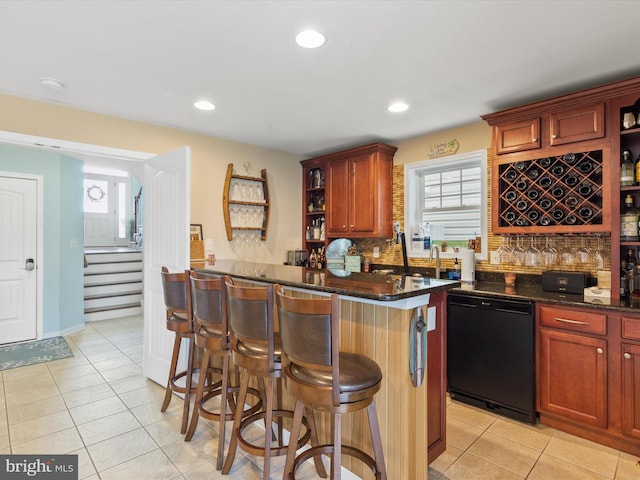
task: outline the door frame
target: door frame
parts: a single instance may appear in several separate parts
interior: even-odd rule
[[[0,176],[16,179],[22,179],[36,182],[36,279],[36,339],[42,339],[43,335],[43,273],[44,269],[43,254],[43,230],[44,218],[43,214],[44,204],[43,196],[44,192],[44,177],[41,175],[28,174],[24,173],[0,171]]]

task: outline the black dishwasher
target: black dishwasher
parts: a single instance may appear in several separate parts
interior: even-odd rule
[[[449,292],[447,316],[447,362],[448,388],[451,398],[478,407],[521,421],[534,424],[536,420],[535,403],[535,331],[533,302]]]

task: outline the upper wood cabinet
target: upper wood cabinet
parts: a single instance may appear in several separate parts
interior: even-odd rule
[[[392,221],[392,179],[393,157],[397,148],[383,143],[376,143],[319,157],[302,162],[303,166],[308,162],[318,165],[322,165],[325,173],[326,209],[326,233],[328,238],[389,238],[393,236]]]
[[[596,104],[553,113],[549,117],[549,134],[550,132],[549,144],[554,146],[600,138],[605,137],[604,118],[605,110],[604,103],[600,102]]]
[[[494,137],[493,142],[495,146],[496,153],[503,154],[541,148],[540,135],[540,118],[534,118],[534,119],[511,123],[498,125],[494,127],[493,132]]]

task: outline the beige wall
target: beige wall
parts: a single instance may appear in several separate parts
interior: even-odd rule
[[[474,123],[441,131],[394,143],[399,148],[394,157],[394,165],[401,165],[426,160],[428,156],[429,149],[432,145],[447,142],[455,138],[459,143],[459,148],[457,154],[465,153],[483,149],[488,149],[491,145],[491,131],[489,125],[483,121],[479,121]]]
[[[260,169],[267,168],[272,207],[267,241],[260,244],[260,248],[251,255],[256,261],[284,262],[286,249],[300,248],[301,222],[301,168],[298,156],[276,151],[191,133],[176,129],[157,126],[30,100],[0,94],[0,130],[128,150],[152,153],[163,153],[186,145],[191,147],[191,223],[202,223],[205,238],[213,240],[213,252],[219,258],[240,258],[241,252],[226,240],[222,208],[222,192],[227,164],[232,162],[241,173],[243,162],[250,161],[253,175],[257,175]]]

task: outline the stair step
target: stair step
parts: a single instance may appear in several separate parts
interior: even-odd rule
[[[89,264],[100,263],[104,263],[125,261],[142,261],[143,256],[141,252],[132,251],[130,252],[121,252],[107,253],[103,252],[97,253],[93,253],[85,251],[85,255]]]
[[[84,270],[84,274],[87,275],[103,273],[114,273],[134,271],[142,271],[143,265],[141,261],[134,262],[127,262],[107,263],[103,263],[89,264]]]
[[[118,307],[122,305],[138,304],[139,305],[142,298],[142,292],[131,292],[122,294],[98,295],[90,297],[85,297],[84,302],[85,310],[95,308],[105,308]]]
[[[131,281],[143,281],[143,271],[135,271],[133,272],[111,272],[99,274],[84,275],[84,284],[85,286],[108,283]]]
[[[142,314],[142,307],[139,305],[123,306],[113,309],[93,309],[85,310],[85,321],[87,322],[98,321],[108,319],[119,318]]]

